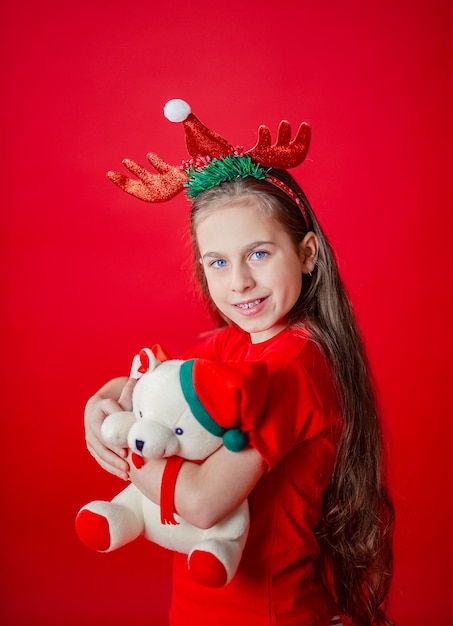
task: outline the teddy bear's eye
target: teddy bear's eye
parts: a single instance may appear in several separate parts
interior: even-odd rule
[[[179,427],[175,429],[175,433],[178,435],[182,435],[184,431],[183,430],[183,429]]]
[[[139,411],[139,417],[142,418],[143,418],[143,412],[141,411]]]

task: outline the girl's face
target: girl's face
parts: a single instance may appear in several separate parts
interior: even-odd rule
[[[250,334],[252,343],[262,342],[274,336],[287,326],[286,317],[297,301],[301,292],[303,272],[308,272],[307,257],[295,247],[290,237],[281,224],[255,204],[242,204],[238,202],[216,208],[203,217],[196,229],[197,241],[210,295],[214,303],[221,313],[242,329]]]

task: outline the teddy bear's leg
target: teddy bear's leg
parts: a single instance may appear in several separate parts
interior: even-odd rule
[[[234,540],[212,539],[201,542],[195,546],[190,553],[188,559],[188,564],[191,575],[198,583],[204,586],[217,588],[225,585],[230,582],[236,572],[238,566],[242,555],[244,540],[241,538]]]
[[[79,512],[76,519],[76,531],[82,543],[95,550],[103,552],[110,552],[132,541],[142,534],[144,529],[141,494],[134,485],[130,485],[120,493],[110,502],[102,501],[94,501],[84,506]]]

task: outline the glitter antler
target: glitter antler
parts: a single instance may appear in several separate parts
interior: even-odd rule
[[[152,173],[132,160],[126,159],[122,161],[123,165],[138,178],[131,178],[122,174],[110,171],[106,174],[110,180],[123,190],[139,199],[149,202],[163,202],[171,199],[183,190],[185,182],[188,180],[188,174],[177,167],[168,164],[153,153],[147,153],[147,159],[159,174]]]
[[[259,127],[257,144],[250,150],[246,152],[252,159],[264,167],[270,167],[284,169],[289,169],[297,166],[301,164],[305,158],[309,148],[311,135],[311,130],[308,124],[302,123],[299,128],[295,139],[291,142],[291,127],[289,122],[282,120],[279,125],[277,140],[275,144],[271,146],[271,134],[269,128],[264,125]]]
[[[169,200],[183,190],[190,176],[184,168],[169,165],[153,153],[148,153],[147,158],[158,174],[154,174],[130,159],[125,159],[123,163],[126,169],[137,178],[132,178],[116,172],[109,171],[107,175],[109,179],[124,191],[142,200],[155,203]],[[259,127],[257,144],[250,150],[245,153],[262,166],[287,169],[300,165],[305,158],[310,144],[310,126],[305,123],[301,124],[294,140],[291,142],[291,127],[288,121],[282,121],[279,126],[276,144],[272,145],[270,129],[263,125]],[[190,107],[184,100],[171,100],[164,106],[164,114],[170,121],[183,123],[187,148],[192,158],[186,165],[201,163],[235,153],[235,148],[224,138],[202,124],[192,112]]]

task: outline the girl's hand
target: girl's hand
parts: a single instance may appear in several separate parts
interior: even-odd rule
[[[89,451],[102,468],[124,480],[128,480],[129,465],[126,459],[129,450],[122,448],[108,448],[101,437],[101,426],[105,418],[112,413],[132,409],[132,392],[136,383],[136,379],[118,378],[110,381],[88,400],[85,410],[84,422],[87,447]]]

